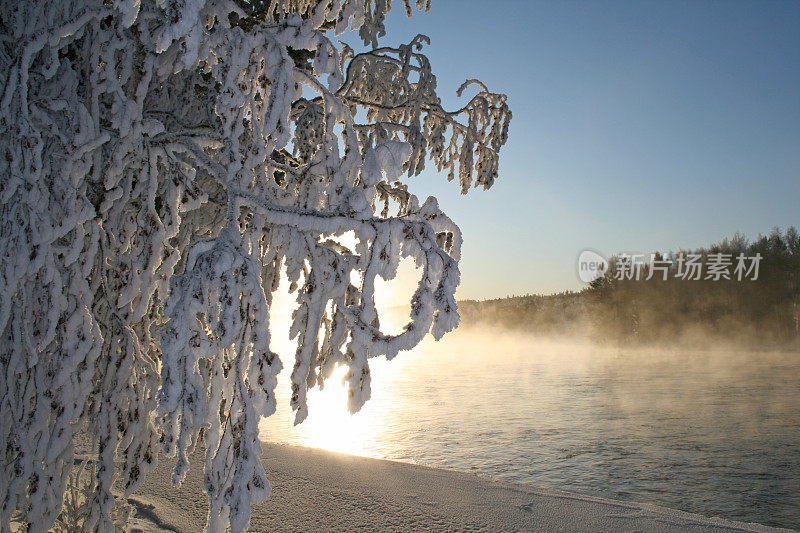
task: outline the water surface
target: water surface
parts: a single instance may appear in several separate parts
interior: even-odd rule
[[[336,378],[323,390],[310,393],[308,421],[293,428],[285,373],[281,377],[278,412],[262,425],[263,439],[465,471],[509,481],[538,484],[594,496],[661,505],[707,515],[800,529],[800,354],[775,352],[707,351],[601,348],[583,342],[547,341],[510,333],[460,330],[437,343],[428,340],[412,352],[402,353],[393,362],[373,361],[373,399],[354,417],[346,413],[346,393]]]

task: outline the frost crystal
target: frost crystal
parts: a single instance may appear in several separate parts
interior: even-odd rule
[[[455,299],[461,232],[431,198],[421,204],[401,180],[420,173],[427,158],[459,180],[462,189],[492,186],[511,115],[504,98],[471,79],[478,92],[460,109],[450,113],[441,107],[430,65],[421,51],[425,36],[397,48],[377,47],[390,0],[117,0],[1,1],[0,6],[0,259],[0,454],[0,531],[9,531],[12,517],[27,523],[30,531],[46,531],[57,519],[74,459],[76,439],[85,434],[95,452],[85,531],[112,531],[115,480],[130,494],[139,486],[161,450],[177,459],[174,481],[180,483],[188,469],[187,452],[201,440],[206,450],[205,487],[211,499],[207,531],[246,530],[252,505],[269,496],[269,486],[259,460],[258,421],[275,410],[274,390],[282,359],[270,350],[269,306],[283,271],[298,297],[290,334],[299,340],[291,375],[297,423],[307,416],[306,390],[323,382],[337,363],[348,366],[349,408],[356,412],[370,396],[369,358],[411,349],[430,331],[437,339],[459,323]],[[398,336],[382,333],[374,300],[375,280],[394,278],[401,257],[412,257],[422,271],[408,324]],[[357,31],[370,50],[359,54],[334,39],[348,29]],[[352,250],[335,239],[348,231],[357,237]]]

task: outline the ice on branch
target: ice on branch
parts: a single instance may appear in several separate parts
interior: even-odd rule
[[[308,415],[307,389],[324,384],[336,365],[346,365],[350,411],[357,411],[370,396],[370,359],[413,348],[428,332],[438,339],[459,324],[454,294],[459,280],[460,230],[431,197],[422,203],[409,190],[407,177],[418,175],[428,158],[467,188],[492,186],[511,117],[505,98],[472,79],[461,88],[474,94],[459,110],[443,110],[428,59],[423,55],[424,35],[399,47],[377,46],[391,2],[360,0],[235,0],[69,0],[30,2],[0,0],[0,373],[0,531],[10,531],[12,520],[27,523],[30,531],[48,531],[58,516],[78,445],[92,459],[86,531],[110,531],[114,526],[115,485],[133,494],[162,451],[176,463],[174,482],[179,485],[189,468],[188,453],[199,444],[205,451],[205,485],[210,501],[208,531],[246,531],[252,506],[270,495],[260,457],[258,421],[274,412],[276,378],[283,365],[291,366],[292,405],[298,424]],[[376,279],[393,280],[402,257],[413,258],[421,273],[406,327],[397,335],[384,334],[375,304]],[[282,274],[288,277],[296,298],[290,333],[298,343],[295,355],[270,351],[269,307]],[[358,53],[335,38],[347,30],[356,31],[370,50]],[[404,0],[405,11],[429,9],[429,2]],[[336,239],[347,232],[356,236],[352,250]]]

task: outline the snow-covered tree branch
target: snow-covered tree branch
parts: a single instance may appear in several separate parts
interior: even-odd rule
[[[283,271],[298,296],[290,333],[298,342],[293,364],[291,401],[298,424],[307,416],[306,390],[324,382],[337,363],[348,367],[349,409],[356,412],[370,396],[369,357],[394,355],[416,345],[429,331],[438,339],[459,323],[454,294],[459,278],[460,231],[431,198],[422,202],[409,192],[402,176],[419,174],[427,158],[454,177],[456,167],[461,188],[492,186],[511,116],[503,96],[470,79],[479,92],[457,111],[444,110],[436,93],[436,80],[422,51],[424,35],[399,48],[377,47],[390,0],[103,0],[1,1],[0,6],[0,349],[0,530],[9,531],[12,518],[27,523],[30,531],[46,531],[57,519],[74,458],[77,433],[88,435],[97,460],[85,530],[111,531],[115,479],[129,495],[140,485],[160,451],[177,458],[174,481],[179,484],[188,469],[187,452],[202,439],[206,451],[205,484],[210,500],[208,531],[246,530],[252,505],[269,496],[269,486],[259,460],[258,420],[274,412],[276,377],[290,356],[270,351],[269,307]],[[422,272],[405,329],[398,335],[383,334],[373,298],[376,279],[392,280],[402,257],[412,257]],[[354,29],[372,50],[357,54],[334,37]],[[356,237],[353,250],[336,238],[349,231]]]

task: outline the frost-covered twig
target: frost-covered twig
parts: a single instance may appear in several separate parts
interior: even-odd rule
[[[85,531],[111,531],[115,521],[115,482],[131,495],[154,465],[159,448],[177,459],[173,481],[180,483],[189,467],[187,453],[202,439],[206,451],[205,484],[210,500],[208,531],[245,531],[253,504],[269,496],[269,486],[259,460],[258,421],[274,412],[276,378],[291,356],[270,351],[269,306],[283,274],[297,298],[290,334],[299,341],[292,366],[292,405],[299,423],[307,415],[306,390],[323,384],[337,364],[347,365],[351,411],[357,411],[370,396],[369,357],[393,356],[414,346],[430,331],[437,339],[459,323],[454,299],[462,234],[432,198],[421,204],[402,181],[403,173],[417,174],[428,156],[441,168],[459,167],[461,185],[491,186],[510,117],[505,98],[477,83],[478,93],[454,113],[440,107],[428,61],[420,52],[424,37],[397,48],[376,46],[390,4],[381,0],[270,0],[68,0],[32,2],[0,1],[0,392],[0,532],[9,531],[12,516],[20,517],[31,531],[48,531],[58,518],[74,464],[76,432],[84,432],[94,460],[79,514]],[[393,280],[402,257],[413,258],[421,273],[408,324],[397,336],[383,333],[375,304],[376,279]],[[351,27],[374,50],[358,55],[330,39]],[[355,235],[354,250],[336,242],[347,231]],[[354,123],[359,105],[367,110],[367,123]],[[74,490],[67,498],[68,509],[77,512]]]

